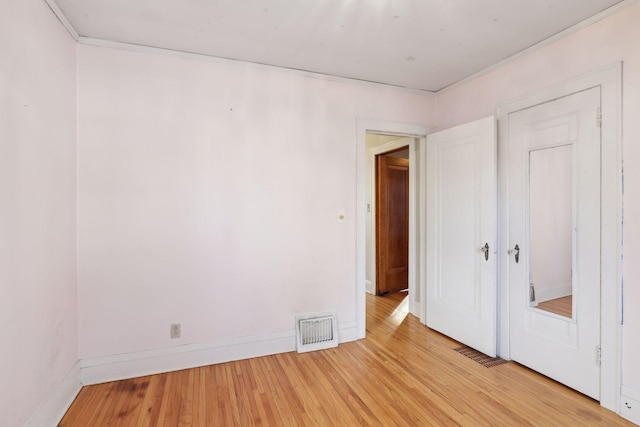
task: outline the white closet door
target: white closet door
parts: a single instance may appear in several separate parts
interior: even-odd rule
[[[596,87],[510,114],[508,126],[509,236],[511,246],[509,264],[510,318],[510,334],[511,358],[595,399],[599,399],[600,379],[600,216],[601,154],[599,118],[600,88]],[[554,312],[544,305],[562,299],[570,303],[566,312]]]
[[[494,116],[428,135],[427,140],[427,267],[427,305],[426,320],[427,326],[453,338],[490,356],[496,356],[496,214],[497,208],[496,191],[496,129]]]

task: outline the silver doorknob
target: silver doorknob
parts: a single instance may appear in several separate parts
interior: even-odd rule
[[[520,249],[518,244],[516,244],[514,248],[509,250],[508,253],[510,255],[514,255],[515,261],[517,264],[519,261],[519,255]]]
[[[486,244],[482,247],[481,246],[481,251],[484,252],[485,260],[486,261],[488,261],[489,253],[489,247],[488,243],[484,243]]]

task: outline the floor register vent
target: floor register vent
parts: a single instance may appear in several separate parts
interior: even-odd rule
[[[328,313],[322,313],[302,315],[296,316],[296,348],[298,353],[306,352],[330,348],[337,347],[338,343],[337,330],[336,313],[332,312]]]

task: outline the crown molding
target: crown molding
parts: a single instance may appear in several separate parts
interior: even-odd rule
[[[340,83],[353,84],[397,91],[425,96],[434,96],[435,92],[386,84],[377,82],[344,77],[291,68],[282,67],[260,63],[245,61],[229,58],[219,57],[203,54],[155,47],[80,36],[77,41],[80,44],[91,46],[124,50],[135,52],[168,56],[185,59],[205,61],[230,65],[237,65],[248,66],[257,69],[268,71],[274,71],[286,74],[335,82]]]
[[[635,4],[640,0],[624,0],[588,18],[549,37],[504,59],[459,81],[445,87],[434,92],[436,96],[443,94],[491,72],[524,56],[528,55],[565,37],[581,30],[619,12],[624,9]]]
[[[80,37],[76,30],[71,24],[57,4],[54,0],[44,0],[49,7],[71,36],[77,43]]]

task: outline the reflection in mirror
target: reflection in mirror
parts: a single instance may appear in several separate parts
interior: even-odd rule
[[[571,144],[532,151],[529,154],[529,224],[530,228],[529,265],[529,306],[572,318],[572,280],[573,176],[572,169],[573,149]]]

